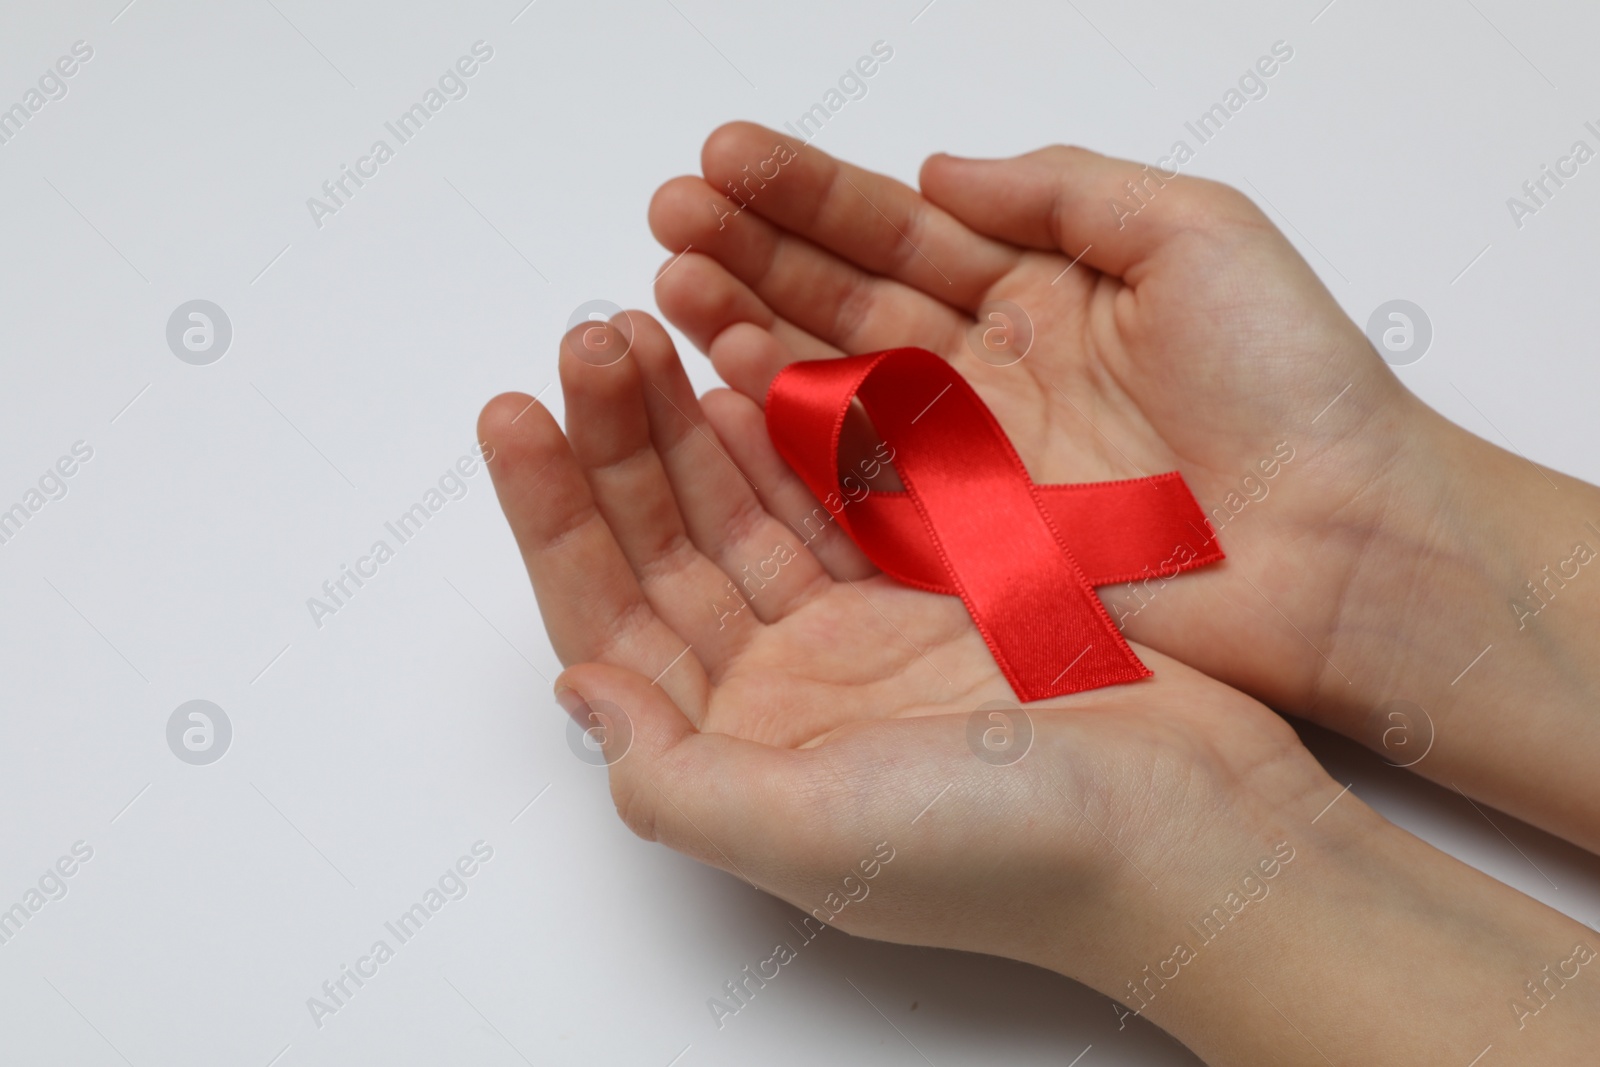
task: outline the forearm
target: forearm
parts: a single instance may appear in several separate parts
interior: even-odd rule
[[[1388,758],[1594,850],[1600,850],[1600,779],[1591,768],[1600,748],[1600,490],[1488,444],[1430,415],[1398,461],[1411,470],[1396,482],[1413,487],[1391,499],[1346,590],[1330,657],[1343,673],[1323,675],[1315,700],[1303,713],[1382,752]]]
[[[1163,886],[1149,895],[1160,902],[1126,927],[1133,932],[1108,958],[1056,960],[1055,969],[1089,982],[1118,1001],[1123,1018],[1138,1013],[1173,1034],[1214,1067],[1325,1067],[1329,1064],[1449,1064],[1465,1067],[1492,1044],[1492,1063],[1558,1065],[1591,1062],[1600,1026],[1600,936],[1445,855],[1382,820],[1353,797],[1345,796],[1312,824],[1316,812],[1286,814],[1270,840],[1208,851],[1217,859],[1213,877]]]

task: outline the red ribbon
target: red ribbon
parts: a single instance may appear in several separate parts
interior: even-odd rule
[[[948,362],[924,349],[902,348],[860,356],[792,363],[775,378],[765,403],[768,431],[777,449],[865,554],[885,573],[911,586],[961,597],[1017,697],[1024,703],[1150,676],[1108,615],[1092,587],[1180,573],[1225,558],[1198,504],[1177,472],[1131,480],[1067,485],[1035,485],[993,414]],[[873,490],[859,479],[840,480],[838,457],[840,435],[853,397],[858,397],[886,445],[906,491]]]

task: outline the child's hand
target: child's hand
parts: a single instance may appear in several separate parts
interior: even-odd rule
[[[934,156],[922,167],[920,192],[746,123],[716,131],[702,153],[705,176],[674,179],[657,192],[649,219],[660,241],[683,256],[660,276],[656,295],[665,314],[706,352],[733,388],[756,400],[785,363],[915,344],[946,355],[991,406],[1038,482],[1093,481],[1180,469],[1218,530],[1228,561],[1178,578],[1100,590],[1127,635],[1283,709],[1308,715],[1432,776],[1589,846],[1600,846],[1600,786],[1587,768],[1588,750],[1563,740],[1589,735],[1600,666],[1586,651],[1600,627],[1600,578],[1530,592],[1544,565],[1576,567],[1574,541],[1600,551],[1600,493],[1471,437],[1407,393],[1285,238],[1246,197],[1226,187],[1060,146],[997,162]],[[1546,699],[1508,736],[1502,708],[1537,688]],[[1562,624],[1528,620],[1558,594]],[[1423,706],[1394,718],[1382,709],[1397,698]],[[1452,684],[1472,664],[1471,686]]]
[[[604,743],[616,805],[631,828],[786,899],[826,924],[874,938],[987,952],[1032,962],[1083,981],[1115,998],[1124,1025],[1135,1012],[1166,1028],[1210,1063],[1311,1067],[1348,1062],[1466,1062],[1487,1044],[1515,1046],[1542,1063],[1582,1062],[1600,1015],[1600,984],[1572,983],[1546,1019],[1484,1010],[1520,993],[1516,975],[1581,965],[1573,947],[1588,931],[1388,825],[1327,777],[1283,721],[1257,702],[1143,646],[1136,650],[1157,676],[991,716],[979,709],[1009,691],[960,601],[877,577],[844,545],[809,544],[773,512],[809,514],[815,503],[774,453],[754,402],[723,390],[698,403],[665,333],[647,314],[631,312],[632,353],[608,367],[585,361],[585,337],[609,359],[624,337],[589,325],[565,338],[560,364],[571,444],[541,406],[520,393],[494,399],[479,420],[498,494],[524,555],[551,639],[568,669],[557,682],[559,698]],[[812,935],[797,932],[736,981],[751,995]],[[743,608],[727,586],[759,573]]]
[[[736,123],[713,134],[704,151],[705,178],[676,178],[656,195],[650,222],[671,250],[694,249],[660,278],[657,297],[669,318],[709,352],[724,380],[757,401],[786,362],[917,344],[949,357],[995,411],[1038,482],[1098,481],[1180,469],[1219,530],[1230,563],[1147,589],[1105,589],[1107,607],[1128,633],[1225,680],[1253,683],[1267,699],[1304,704],[1334,670],[1311,644],[1329,650],[1344,587],[1384,503],[1384,482],[1395,460],[1389,433],[1351,433],[1375,412],[1416,407],[1294,250],[1245,197],[1221,184],[1171,178],[1077,148],[1051,148],[999,163],[934,156],[922,169],[922,192],[803,148],[764,183],[748,179],[785,139],[759,127]],[[1144,182],[1146,206],[1134,216],[1112,204],[1136,205],[1124,185]],[[725,199],[729,179],[749,198],[745,211]],[[1225,501],[1241,509],[1236,525]]]
[[[959,598],[922,592],[873,573],[856,554],[818,552],[772,511],[809,513],[816,503],[773,451],[757,405],[728,390],[710,394],[703,410],[664,330],[644,312],[631,312],[632,352],[607,367],[581,359],[594,326],[567,335],[560,359],[568,435],[529,397],[508,393],[488,405],[479,424],[498,494],[520,545],[554,646],[568,669],[557,683],[570,710],[605,737],[618,812],[638,833],[725,869],[849,931],[892,940],[972,949],[1030,960],[1114,987],[1133,931],[1181,924],[1188,888],[1228,882],[1289,839],[1305,845],[1304,826],[1338,791],[1278,716],[1251,699],[1147,648],[1137,649],[1156,679],[1083,693],[1021,712],[972,720],[983,704],[1011,694]],[[991,741],[1032,736],[1031,748],[980,758],[984,730]],[[894,857],[868,885],[861,872],[881,843]],[[615,353],[625,342],[613,334],[594,347]]]

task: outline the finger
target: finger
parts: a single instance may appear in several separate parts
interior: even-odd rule
[[[711,257],[689,252],[676,261],[677,266],[657,278],[656,296],[663,313],[706,353],[723,380],[761,405],[772,380],[783,367],[797,360],[837,358],[845,353],[775,315],[752,290]]]
[[[700,733],[667,695],[640,674],[607,665],[585,663],[570,668],[556,680],[558,700],[590,735],[600,740],[609,771],[613,799],[621,819],[641,838],[662,844],[739,877],[755,887],[773,891],[784,867],[790,828],[800,823],[794,770],[809,757],[720,733]]]
[[[665,671],[660,684],[693,717],[706,707],[708,680],[697,656],[684,654],[686,642],[654,613],[610,530],[594,505],[590,490],[563,434],[547,410],[523,393],[505,393],[490,401],[479,417],[478,432],[487,449],[486,462],[499,498],[524,559],[552,645],[562,662],[601,661],[639,671],[652,678]]]
[[[1205,238],[1222,228],[1243,223],[1271,228],[1247,197],[1224,185],[1106,156],[1078,147],[1052,146],[1010,159],[982,160],[936,155],[925,162],[919,179],[924,195],[976,231],[1027,247],[1056,249],[1100,271],[1137,282],[1138,269],[1174,242],[1190,237]]]
[[[902,182],[837,160],[792,138],[751,123],[734,122],[713,131],[702,150],[702,169],[712,189],[724,191],[779,227],[831,251],[865,271],[895,279],[956,307],[975,314],[988,290],[1017,264],[1017,249],[979,234]]]
[[[631,353],[644,379],[644,398],[652,440],[670,481],[691,540],[732,579],[736,592],[762,621],[774,622],[829,588],[832,580],[795,531],[766,511],[749,476],[737,466],[708,422],[666,331],[649,314],[632,312],[635,336]]]
[[[712,677],[750,641],[757,626],[757,614],[744,611],[745,602],[731,587],[728,575],[698,549],[685,524],[678,497],[654,443],[637,354],[641,348],[666,338],[659,326],[640,313],[632,313],[631,341],[611,323],[602,328],[614,334],[599,345],[614,361],[598,365],[588,361],[585,333],[597,329],[594,324],[582,325],[567,334],[561,345],[559,367],[572,449],[598,509],[655,613],[691,646]]]
[[[657,302],[666,318],[684,332],[701,351],[709,353],[717,338],[733,326],[749,323],[770,332],[789,349],[792,359],[834,358],[846,354],[776,315],[752,290],[709,256],[690,251],[677,258],[656,278],[655,291]]]
[[[723,381],[758,405],[763,406],[772,381],[783,367],[796,359],[791,349],[770,332],[751,323],[741,323],[730,327],[717,337],[708,352],[712,364]]]
[[[793,361],[785,347],[772,335],[750,324],[741,324],[731,328],[718,337],[710,354],[713,365],[726,383],[749,399],[758,408],[763,408],[773,380],[784,366]],[[838,443],[839,458],[844,470],[854,469],[858,462],[877,450],[881,440],[861,404],[854,402],[847,411]],[[883,469],[883,490],[901,490],[905,488],[890,465]],[[770,444],[764,428],[760,437]],[[758,494],[762,484],[757,480]]]
[[[869,273],[783,230],[712,189],[702,178],[687,177],[671,180],[657,191],[650,208],[650,224],[659,242],[675,251],[691,247],[717,260],[778,315],[825,342],[851,354],[896,346],[917,345],[939,351],[960,344],[969,318],[948,305],[899,282]]]
[[[834,580],[859,580],[875,574],[877,570],[801,480],[778,455],[770,440],[761,408],[749,398],[731,390],[718,389],[700,398],[706,417],[733,458],[757,486],[763,507],[797,533],[824,569]]]

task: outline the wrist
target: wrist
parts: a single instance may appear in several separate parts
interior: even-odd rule
[[[1539,1055],[1554,1063],[1591,1045],[1600,1013],[1600,958],[1578,961],[1600,949],[1595,933],[1465,866],[1384,821],[1353,796],[1343,795],[1330,808],[1280,812],[1280,843],[1249,865],[1249,877],[1219,864],[1211,881],[1172,887],[1159,922],[1152,916],[1124,946],[1115,979],[1090,982],[1118,1002],[1113,1010],[1124,1027],[1137,1015],[1167,1030],[1211,1064],[1306,1065],[1365,1061],[1470,1063],[1488,1044],[1513,1054],[1506,1062]]]
[[[1063,888],[1043,911],[1035,943],[1019,957],[1094,987],[1122,1004],[1117,1013],[1148,1014],[1145,980],[1183,964],[1171,962],[1177,941],[1210,943],[1223,931],[1248,923],[1299,862],[1305,847],[1322,848],[1326,830],[1309,820],[1341,794],[1341,788],[1301,744],[1287,724],[1278,721],[1289,741],[1278,754],[1213,774],[1191,776],[1188,790],[1157,823],[1117,835],[1118,845],[1099,877]],[[1255,704],[1260,715],[1277,716]]]
[[[1491,643],[1509,648],[1512,655],[1495,659],[1523,668],[1536,658],[1551,660],[1552,637],[1534,625],[1546,608],[1559,615],[1558,598],[1576,613],[1600,604],[1600,566],[1594,567],[1594,583],[1585,559],[1600,563],[1600,490],[1503,450],[1426,410],[1407,422],[1406,441],[1385,476],[1369,489],[1373,499],[1361,524],[1361,546],[1341,586],[1332,642],[1346,679],[1333,672],[1319,680],[1312,719],[1340,727],[1339,714],[1370,709],[1372,697],[1410,683],[1432,691],[1456,682],[1472,657]],[[1532,635],[1512,644],[1517,634]]]
[[[1583,754],[1600,744],[1600,718],[1592,712],[1600,689],[1600,663],[1590,654],[1600,627],[1600,490],[1505,451],[1429,412],[1411,422],[1404,449],[1376,494],[1383,504],[1345,585],[1329,655],[1343,673],[1323,676],[1305,717],[1360,741],[1391,759],[1591,848],[1600,846],[1600,796]],[[1529,790],[1533,773],[1550,788]]]

